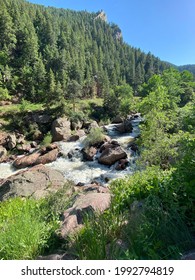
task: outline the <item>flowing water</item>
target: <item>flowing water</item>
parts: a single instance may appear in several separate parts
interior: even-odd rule
[[[62,155],[56,161],[45,165],[60,171],[61,171],[66,179],[74,182],[75,184],[80,183],[89,183],[93,181],[100,182],[104,184],[110,180],[132,174],[135,170],[136,166],[135,164],[136,154],[132,152],[131,148],[127,146],[133,141],[140,133],[139,128],[139,124],[141,120],[140,117],[136,119],[131,121],[133,128],[132,133],[120,134],[115,130],[115,124],[111,124],[105,127],[109,136],[113,139],[117,140],[122,147],[127,153],[129,162],[129,166],[125,170],[121,171],[117,171],[115,168],[117,163],[109,167],[98,163],[98,158],[99,154],[97,154],[92,162],[87,162],[82,161],[82,156],[81,149],[83,148],[82,139],[76,142],[58,142],[59,148]],[[0,166],[0,179],[9,177],[11,175],[17,172],[12,166],[11,163],[2,163]]]

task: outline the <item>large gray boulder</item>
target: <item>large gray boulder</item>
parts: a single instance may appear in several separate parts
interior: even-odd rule
[[[104,150],[103,151],[99,158],[98,157],[98,162],[101,164],[107,165],[111,166],[112,165],[116,162],[121,159],[123,159],[127,158],[127,155],[125,151],[119,146],[114,146],[116,147],[109,147]]]
[[[44,166],[43,165],[39,165],[18,173],[4,180],[0,187],[0,201],[6,200],[13,197],[32,197],[38,199],[47,195],[52,192],[56,192],[59,188],[63,187],[64,183],[65,183],[63,175],[60,172]]]
[[[71,124],[69,120],[65,117],[61,117],[53,121],[52,126],[51,132],[52,136],[52,141],[60,141],[64,140],[67,141],[67,140],[71,135]]]

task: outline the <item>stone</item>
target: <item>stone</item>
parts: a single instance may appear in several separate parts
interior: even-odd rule
[[[0,146],[0,163],[4,162],[6,160],[7,156],[7,150],[2,146]]]
[[[20,144],[22,145],[17,145],[17,150],[21,152],[22,153],[28,152],[26,153],[30,152],[30,151],[32,148],[30,144]]]
[[[116,167],[114,168],[118,171],[126,169],[127,165],[128,167],[129,161],[126,159],[123,159],[119,160],[119,161]]]
[[[93,161],[94,157],[95,156],[97,152],[97,148],[96,148],[92,146],[91,147],[87,147],[83,149],[82,150],[83,156],[83,160],[89,161]]]
[[[60,172],[50,168],[42,165],[38,165],[27,170],[19,172],[11,176],[4,180],[0,187],[0,201],[6,200],[10,198],[17,197],[32,197],[38,199],[44,197],[53,192],[55,192],[63,186],[65,182],[63,174]]]
[[[12,149],[16,147],[17,141],[15,134],[10,134],[8,135],[6,141],[7,139],[7,143],[8,149],[12,150]]]
[[[58,149],[54,149],[50,151],[43,155],[38,157],[34,164],[35,165],[41,164],[45,164],[50,163],[56,160],[58,156],[59,151]]]
[[[0,131],[0,146],[3,145],[1,146],[6,146],[7,142],[7,140],[6,140],[8,136],[8,134],[6,132]]]
[[[69,235],[74,233],[79,230],[83,227],[83,218],[84,218],[86,214],[92,214],[95,212],[103,213],[102,212],[109,208],[111,200],[111,196],[110,193],[102,193],[88,192],[87,194],[83,194],[78,197],[75,202],[73,206],[65,211],[63,216],[64,220],[61,227],[60,234],[63,238],[65,238]]]
[[[62,117],[53,121],[52,126],[51,132],[52,136],[52,141],[58,141],[67,140],[71,135],[70,122],[66,117]]]
[[[36,160],[40,157],[41,153],[40,152],[36,152],[31,154],[30,155],[19,157],[13,162],[13,166],[18,169],[23,168],[24,168],[35,165]]]
[[[44,147],[39,150],[37,150],[31,154],[25,156],[19,157],[13,162],[13,166],[18,169],[21,168],[25,168],[31,166],[42,164],[50,163],[56,160],[59,154],[59,150],[56,144],[54,142],[46,147]]]
[[[98,161],[100,164],[109,165],[109,166],[114,164],[116,162],[121,159],[123,159],[127,158],[127,154],[126,153],[120,146],[117,146],[113,148],[108,148],[104,150],[98,159]]]
[[[72,135],[66,140],[69,142],[75,142],[79,140],[79,136],[75,134],[76,135]]]

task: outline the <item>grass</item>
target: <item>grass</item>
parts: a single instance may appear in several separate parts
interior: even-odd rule
[[[16,198],[0,203],[0,259],[5,260],[29,260],[36,259],[41,254],[55,250],[61,245],[61,241],[57,235],[57,231],[60,225],[60,214],[69,207],[71,198],[75,198],[71,190],[71,184],[67,183],[63,188],[55,193],[50,195],[44,199],[38,200],[23,198]]]
[[[14,260],[27,259],[33,259],[42,252],[47,245],[47,241],[51,233],[56,227],[55,223],[47,223],[45,219],[46,211],[42,207],[42,201],[38,202],[34,200],[30,199],[26,199],[16,198],[5,202],[1,202],[0,207],[0,259],[8,260],[10,259]]]

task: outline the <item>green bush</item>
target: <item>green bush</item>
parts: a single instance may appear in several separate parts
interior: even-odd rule
[[[47,221],[46,219],[49,210],[43,202],[44,201],[37,201],[30,199],[15,198],[10,200],[0,203],[0,259],[8,260],[10,259],[14,260],[19,259],[33,259],[37,257],[48,245],[48,241],[53,231],[57,228],[57,222]]]
[[[0,101],[5,100],[11,100],[11,96],[9,94],[8,90],[5,88],[0,87]]]
[[[182,216],[175,207],[170,206],[170,204],[167,208],[162,199],[157,196],[153,195],[149,195],[144,202],[141,210],[136,209],[135,213],[131,213],[127,226],[123,230],[123,239],[125,239],[128,244],[128,249],[126,252],[126,258],[133,259],[180,259],[183,252],[184,252],[190,249],[194,246],[194,242],[191,234]]]
[[[103,133],[101,128],[97,127],[98,128],[92,128],[90,131],[90,132],[87,136],[83,141],[83,143],[85,146],[86,147],[94,145],[100,143],[102,140],[103,142],[104,137],[105,137]]]
[[[44,146],[46,146],[50,144],[51,144],[52,140],[52,137],[51,132],[48,132],[44,137],[44,138],[41,144]]]

